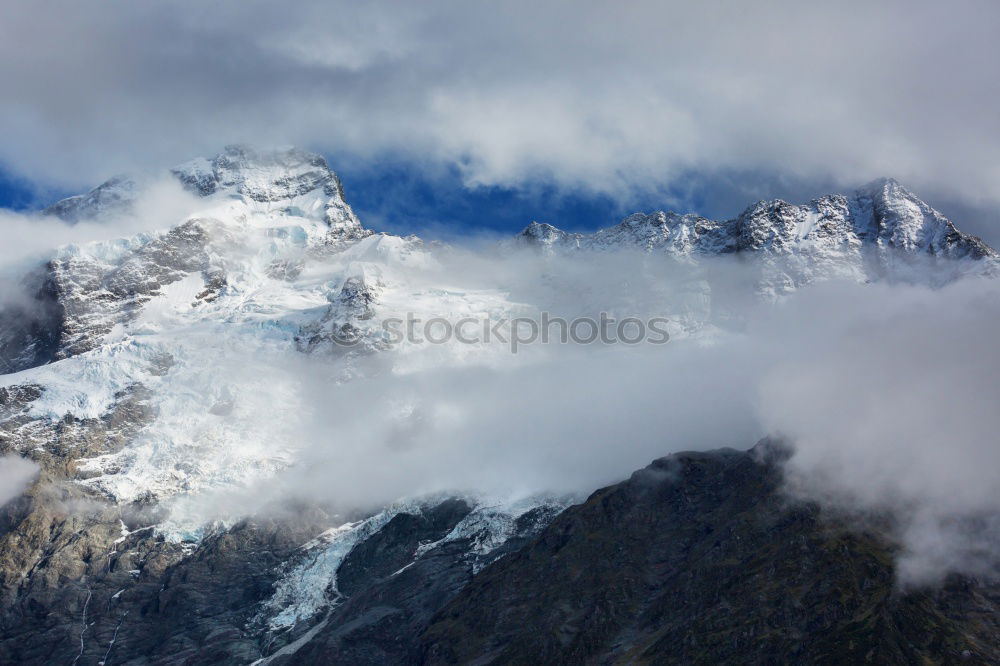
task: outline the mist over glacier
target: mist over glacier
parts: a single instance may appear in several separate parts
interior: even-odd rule
[[[186,220],[207,237],[207,254],[234,284],[229,300],[216,301],[203,276],[193,274],[161,286],[153,299],[105,332],[101,347],[4,378],[5,385],[39,381],[46,389],[30,409],[43,418],[98,418],[140,382],[150,390],[155,417],[124,449],[81,459],[82,484],[119,502],[159,501],[154,518],[169,538],[195,539],[209,526],[316,502],[344,515],[366,514],[402,498],[457,492],[512,499],[551,494],[580,497],[674,451],[728,447],[747,449],[764,436],[784,437],[795,450],[787,465],[789,498],[820,501],[832,510],[891,517],[902,544],[903,579],[920,583],[955,570],[979,573],[994,561],[996,531],[982,519],[1000,509],[993,434],[1000,423],[990,406],[997,403],[995,335],[1000,319],[1000,290],[991,279],[959,278],[951,262],[904,255],[890,262],[898,279],[869,284],[834,279],[806,285],[780,295],[761,287],[760,263],[737,255],[692,258],[611,247],[576,255],[477,235],[446,245],[362,231],[347,245],[317,246],[331,222],[310,218],[317,209],[349,229],[361,229],[342,201],[332,208],[313,190],[275,204],[221,196],[200,200],[170,181],[152,179],[127,209],[71,224],[50,218],[9,214],[14,232],[2,258],[6,274],[17,276],[53,246],[66,264],[108,270]],[[539,317],[542,312],[561,317],[667,318],[672,340],[664,345],[526,343],[514,355],[506,341],[436,344],[404,342],[391,349],[378,348],[378,320],[409,313],[427,319]],[[371,348],[334,345],[314,323],[341,307],[373,335]],[[33,297],[17,279],[4,284],[4,305],[24,305]],[[780,274],[794,258],[770,257],[767,270]]]
[[[989,572],[1000,549],[997,527],[990,517],[1000,509],[1000,467],[995,437],[998,429],[995,339],[1000,326],[1000,290],[993,282],[972,280],[936,290],[910,286],[823,285],[804,289],[777,306],[756,307],[739,331],[718,332],[711,341],[680,338],[661,348],[614,346],[533,349],[502,364],[399,373],[385,372],[320,393],[325,408],[315,410],[303,464],[277,476],[301,499],[321,497],[337,502],[361,500],[375,505],[392,497],[461,488],[475,488],[499,494],[553,492],[580,494],[616,481],[655,458],[678,450],[747,447],[765,435],[784,437],[795,451],[786,465],[791,496],[820,502],[833,509],[892,518],[902,543],[901,576],[905,582],[927,582],[954,570],[974,574]]]

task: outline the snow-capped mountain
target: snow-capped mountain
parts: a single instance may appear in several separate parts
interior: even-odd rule
[[[954,224],[892,179],[879,179],[859,189],[850,196],[828,195],[800,206],[778,200],[756,202],[734,219],[716,222],[693,214],[681,215],[664,211],[632,214],[617,225],[589,234],[569,233],[547,224],[533,222],[518,235],[517,242],[549,252],[582,250],[603,251],[631,248],[694,262],[701,258],[734,255],[753,257],[760,265],[759,291],[774,297],[816,280],[838,278],[860,281],[890,280],[940,283],[967,273],[997,275],[1000,255],[980,239],[958,230]],[[945,268],[943,272],[933,271],[934,266]]]
[[[523,289],[507,275],[497,284],[452,271],[451,249],[366,229],[349,207],[339,180],[321,156],[293,149],[266,151],[231,146],[211,159],[196,159],[157,176],[115,178],[86,194],[61,201],[44,211],[72,223],[127,215],[155,178],[173,179],[192,196],[192,209],[168,228],[62,248],[23,278],[25,295],[0,314],[0,449],[33,459],[40,467],[40,479],[6,519],[3,620],[43,649],[45,632],[52,632],[52,652],[32,654],[31,659],[77,655],[81,663],[105,663],[113,647],[138,659],[148,647],[193,657],[209,639],[226,642],[226,658],[235,663],[288,658],[318,635],[397,613],[418,626],[486,567],[540,533],[571,500],[549,496],[501,497],[445,487],[383,507],[310,507],[283,521],[253,518],[231,502],[301,462],[312,411],[328,407],[314,395],[329,386],[363,382],[368,371],[399,375],[444,367],[515,363],[506,349],[492,344],[389,345],[381,324],[391,318],[501,319],[546,309],[548,296],[573,290],[554,259],[575,261],[585,252],[638,252],[648,268],[670,259],[685,273],[677,286],[627,284],[630,293],[648,287],[659,312],[676,320],[678,334],[697,335],[724,323],[707,265],[713,258],[739,256],[751,269],[757,292],[771,299],[822,279],[915,281],[935,285],[963,275],[996,275],[1000,254],[967,234],[892,180],[877,181],[847,197],[834,194],[798,207],[781,201],[756,203],[735,219],[722,222],[672,213],[636,214],[593,234],[573,234],[534,222],[491,260],[501,263],[525,248],[543,249],[537,289]],[[235,596],[197,619],[181,618],[173,636],[125,635],[143,608],[182,615],[185,594],[208,596],[206,589]],[[366,428],[420,429],[423,404],[418,396],[411,401],[377,403],[358,418]],[[581,311],[619,307],[588,286]],[[371,599],[405,584],[391,614]],[[20,654],[10,632],[0,654]],[[52,617],[49,625],[32,624],[30,613]],[[207,584],[208,570],[232,578]],[[359,342],[351,347],[336,344],[344,335]]]
[[[156,416],[126,447],[73,458],[82,483],[121,503],[247,481],[292,462],[296,438],[281,425],[252,418],[277,397],[295,403],[298,380],[286,371],[306,351],[341,352],[329,360],[330,381],[341,381],[352,372],[351,357],[369,347],[341,350],[329,338],[339,328],[368,325],[377,334],[377,320],[409,311],[458,316],[513,308],[500,290],[432,291],[435,260],[419,240],[376,234],[362,227],[343,197],[340,183],[321,157],[294,150],[264,153],[234,147],[210,160],[195,160],[170,172],[200,196],[200,207],[172,228],[131,238],[63,248],[30,280],[36,303],[7,318],[3,338],[8,371],[2,384],[42,386],[40,396],[24,407],[29,415],[53,422],[66,417],[99,418],[142,387]],[[87,196],[58,203],[54,208],[74,221],[105,210],[91,202],[109,200],[109,196]],[[142,193],[134,183],[112,198],[117,212]],[[257,370],[238,367],[250,356],[261,366]],[[96,189],[104,193],[125,181],[117,179]],[[215,371],[229,362],[232,372]]]
[[[359,374],[358,355],[387,350],[382,321],[406,316],[499,319],[547,308],[546,295],[581,291],[578,306],[591,312],[620,308],[639,287],[631,278],[623,295],[575,286],[555,268],[539,274],[540,290],[461,283],[470,276],[449,273],[448,248],[431,248],[418,239],[379,234],[364,228],[345,200],[341,183],[322,157],[295,149],[264,151],[231,146],[211,159],[195,159],[166,173],[194,195],[192,209],[172,227],[131,237],[63,247],[25,278],[30,303],[18,302],[0,321],[0,361],[7,372],[0,381],[9,393],[32,398],[7,410],[20,434],[8,448],[51,452],[46,445],[61,419],[100,419],[138,400],[150,415],[115,443],[77,448],[57,456],[82,485],[114,502],[164,501],[265,477],[294,462],[300,439],[288,419],[258,420],[271,400],[300,401],[301,381],[288,368],[310,355],[322,357],[329,381],[343,382]],[[737,218],[722,222],[664,212],[631,215],[617,225],[586,236],[532,222],[505,250],[526,246],[571,259],[575,252],[640,252],[652,300],[673,322],[674,336],[707,333],[727,318],[722,294],[703,264],[719,257],[741,257],[759,293],[772,299],[818,279],[907,280],[936,284],[967,274],[996,274],[999,254],[978,239],[968,235],[894,181],[882,179],[849,196],[829,195],[799,207],[778,201],[755,203]],[[114,178],[84,195],[63,200],[45,211],[73,222],[125,214],[143,195],[153,176]],[[395,373],[451,365],[505,362],[506,350],[493,345],[447,345],[431,350],[403,343],[386,356]],[[680,266],[666,288],[652,266],[669,259]],[[174,508],[176,538],[185,538],[199,529]],[[411,405],[399,405],[402,420],[414,418]],[[351,336],[360,343],[346,348],[333,340]],[[251,356],[263,371],[242,367]]]
[[[404,312],[461,316],[515,309],[500,289],[457,289],[440,281],[437,261],[420,240],[376,234],[362,226],[344,199],[340,182],[321,157],[295,150],[264,152],[233,146],[210,160],[195,160],[169,171],[195,198],[194,207],[173,226],[129,237],[59,248],[50,260],[24,277],[25,295],[3,313],[0,337],[5,372],[0,381],[0,450],[32,458],[41,468],[17,530],[5,533],[7,609],[39,594],[56,605],[96,619],[102,611],[76,607],[78,599],[105,595],[107,625],[87,631],[119,631],[129,596],[149,574],[205,554],[205,544],[227,533],[247,509],[218,507],[299,462],[309,410],[321,408],[304,376],[333,386],[355,377],[357,357],[377,349],[374,344],[342,349],[331,341],[331,332]],[[285,525],[272,537],[289,545],[279,560],[260,562],[268,582],[259,599],[243,607],[241,617],[277,649],[337,605],[348,587],[337,583],[337,568],[354,547],[404,520],[417,524],[400,545],[398,569],[447,551],[453,566],[479,568],[546,523],[565,500],[494,497],[464,493],[460,499],[440,494],[403,502],[372,516],[314,511],[301,525]],[[156,177],[114,179],[85,195],[60,202],[47,210],[74,223],[128,214]],[[379,420],[404,430],[421,417],[408,403],[381,406]],[[77,582],[55,592],[36,574],[27,590],[14,584],[39,564]],[[400,351],[395,371],[406,372],[426,361]],[[80,654],[107,649],[110,637],[79,645]],[[69,504],[93,507],[66,523],[61,512]],[[102,553],[89,566],[80,558],[79,547]],[[48,534],[40,540],[23,538],[34,528]]]

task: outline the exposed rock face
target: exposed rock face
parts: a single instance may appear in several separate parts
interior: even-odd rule
[[[330,304],[323,316],[303,328],[297,338],[299,348],[303,351],[310,352],[322,347],[339,346],[346,350],[370,351],[381,347],[378,339],[366,340],[364,332],[357,326],[360,322],[373,319],[374,313],[373,306],[376,302],[381,291],[378,281],[366,279],[364,275],[348,277],[343,283],[338,293],[329,297]]]
[[[26,279],[26,297],[0,313],[0,371],[14,372],[89,351],[98,346],[114,326],[131,322],[151,298],[161,295],[163,288],[190,275],[201,275],[205,288],[198,298],[211,301],[226,284],[225,269],[212,260],[220,254],[215,244],[230,242],[237,232],[232,223],[256,214],[260,217],[281,219],[322,222],[321,233],[313,232],[311,242],[314,248],[340,248],[373,234],[360,223],[344,199],[341,183],[321,156],[293,149],[263,152],[232,145],[210,160],[198,159],[172,169],[170,173],[188,189],[212,202],[232,201],[235,206],[224,219],[192,219],[162,233],[109,244],[96,253],[85,253],[69,247]],[[125,213],[144,190],[133,178],[115,177],[89,193],[60,201],[43,212],[74,222]],[[270,273],[294,278],[301,269],[300,261],[276,258]],[[288,234],[287,229],[275,228],[274,235]]]
[[[421,653],[419,638],[434,612],[458,593],[485,564],[516,549],[544,526],[561,507],[544,504],[504,521],[486,519],[492,511],[457,498],[406,507],[381,521],[337,557],[331,570],[309,568],[339,548],[337,540],[308,541],[337,518],[313,509],[245,522],[207,536],[194,551],[167,542],[143,528],[130,529],[117,515],[131,521],[151,518],[136,507],[123,513],[95,502],[86,514],[67,503],[88,501],[74,487],[54,484],[62,489],[55,497],[52,484],[7,508],[3,520],[5,557],[2,568],[3,597],[0,606],[0,659],[5,663],[42,664],[56,662],[142,664],[247,664],[271,655],[273,663],[412,663]],[[272,603],[277,588],[319,598],[321,602],[290,625],[275,620],[273,614],[283,609]],[[300,582],[295,574],[300,571],[312,571]],[[297,603],[293,596],[282,603]]]
[[[82,353],[97,347],[114,326],[131,321],[151,298],[160,295],[162,288],[191,274],[204,273],[206,282],[210,279],[211,269],[207,249],[209,233],[204,222],[188,221],[154,238],[139,238],[104,255],[85,255],[70,249],[63,251],[30,278],[38,285],[30,302],[16,305],[0,316],[4,326],[0,333],[0,348],[10,351],[2,358],[8,372],[14,372]]]
[[[56,359],[60,349],[60,342],[65,314],[64,306],[60,299],[57,283],[52,274],[52,268],[50,264],[34,271],[24,278],[23,299],[8,304],[0,314],[0,373],[6,374],[47,363]]]
[[[242,523],[207,538],[191,553],[140,531],[117,526],[106,508],[83,519],[52,509],[54,500],[28,496],[35,507],[9,506],[3,520],[7,535],[48,547],[54,560],[17,573],[18,557],[6,558],[0,655],[6,663],[47,663],[78,659],[77,663],[163,664],[332,663],[777,663],[995,663],[1000,656],[1000,585],[952,577],[942,588],[901,591],[894,582],[893,545],[882,532],[793,501],[781,492],[780,458],[765,444],[748,452],[729,450],[671,455],[561,512],[559,505],[543,505],[501,522],[495,511],[458,498],[404,507],[354,525],[370,525],[346,549],[337,546],[350,530],[338,529],[300,546],[333,518],[316,510]],[[290,625],[274,620],[274,591],[293,579],[303,595],[328,584],[326,601]],[[325,560],[334,564],[328,578],[305,575]]]
[[[680,453],[657,461],[625,482],[596,492],[584,504],[564,510],[532,543],[485,569],[440,611],[425,634],[425,663],[529,664],[626,663],[995,663],[1000,657],[1000,586],[953,578],[943,589],[901,592],[893,586],[893,546],[878,534],[821,513],[816,506],[791,503],[780,491],[780,468],[763,454],[766,444],[750,452]]]
[[[368,540],[354,547],[337,572],[338,587],[346,596],[345,602],[329,613],[309,640],[291,652],[283,654],[279,651],[269,663],[280,664],[314,663],[401,664],[419,663],[422,659],[421,636],[436,611],[456,595],[490,563],[515,551],[544,527],[562,507],[558,505],[543,504],[515,516],[489,509],[463,507],[461,500],[449,500],[419,515],[399,514]],[[414,559],[413,550],[421,554]]]
[[[131,321],[151,298],[160,295],[162,288],[191,274],[201,273],[209,280],[210,266],[207,251],[208,233],[204,225],[196,221],[189,221],[137,247],[120,258],[106,263],[85,256],[68,255],[49,263],[49,278],[63,312],[59,325],[60,336],[54,361],[95,349],[114,326]]]

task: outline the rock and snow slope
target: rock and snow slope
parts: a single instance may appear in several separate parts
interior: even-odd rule
[[[212,160],[196,160],[172,172],[204,197],[201,207],[173,228],[132,238],[61,248],[41,273],[36,322],[30,328],[47,346],[27,345],[8,362],[17,370],[0,379],[5,386],[41,386],[41,395],[24,407],[24,415],[53,422],[66,417],[97,419],[138,386],[143,386],[154,417],[127,446],[76,460],[83,483],[116,502],[159,499],[228,484],[244,484],[293,461],[298,433],[294,430],[295,404],[305,404],[297,365],[304,366],[301,351],[339,351],[329,340],[331,330],[344,325],[366,326],[378,333],[375,317],[423,309],[429,316],[449,314],[425,277],[436,261],[419,240],[376,234],[362,227],[344,200],[338,180],[319,156],[292,151],[264,155],[233,147]],[[502,291],[459,292],[444,305],[459,315],[509,308]],[[103,212],[107,196],[89,195],[59,203],[53,209],[73,220]],[[327,378],[338,382],[351,375],[351,357],[368,348],[363,344],[327,359]],[[131,186],[113,199],[118,207],[141,191]],[[287,407],[285,419],[259,418],[275,409],[275,403]],[[118,187],[118,180],[95,191]]]
[[[389,317],[503,318],[547,308],[546,295],[566,291],[566,277],[542,271],[535,293],[449,271],[448,249],[365,229],[347,204],[339,181],[321,157],[293,149],[264,152],[233,146],[211,159],[196,159],[169,172],[195,197],[196,205],[171,227],[130,237],[61,248],[25,278],[27,296],[0,315],[0,450],[34,458],[41,466],[41,480],[4,516],[3,625],[0,653],[30,661],[80,654],[82,663],[98,663],[106,650],[140,655],[153,644],[164,654],[198,654],[209,638],[226,644],[224,660],[240,663],[276,656],[285,659],[324,627],[369,618],[379,607],[365,576],[395,591],[407,627],[419,627],[435,604],[454,594],[486,565],[542,529],[567,500],[434,495],[357,515],[352,507],[311,509],[289,521],[236,522],[249,511],[228,505],[206,513],[203,499],[251,488],[296,464],[310,430],[308,410],[327,407],[314,395],[330,384],[364,380],[370,356],[380,357],[379,372],[406,374],[439,367],[515,363],[505,348],[490,344],[387,347],[380,324]],[[637,214],[592,235],[571,234],[533,223],[497,256],[504,262],[523,245],[543,248],[542,262],[584,251],[640,251],[651,266],[665,255],[678,263],[685,276],[661,306],[685,334],[698,334],[726,319],[713,305],[715,286],[705,268],[716,257],[739,256],[751,267],[757,293],[772,299],[818,279],[897,280],[937,284],[967,274],[995,275],[1000,258],[989,246],[966,234],[893,181],[879,181],[848,197],[830,195],[803,206],[763,201],[725,223],[671,213]],[[117,178],[84,195],[59,202],[46,211],[74,223],[127,213],[145,192],[143,179]],[[402,429],[421,426],[410,405],[371,404],[369,413],[344,418],[397,419]],[[168,636],[131,624],[154,599]],[[585,289],[584,313],[615,307],[599,290]],[[332,339],[347,329],[361,342],[353,347],[339,347]],[[423,597],[412,590],[431,574],[439,577]],[[223,609],[198,600],[214,594],[229,600]],[[34,622],[32,613],[50,616],[49,624]],[[199,620],[185,617],[191,603]]]

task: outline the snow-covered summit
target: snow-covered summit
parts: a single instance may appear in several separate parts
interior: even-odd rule
[[[340,182],[321,156],[293,149],[266,151],[231,146],[213,158],[191,160],[168,173],[195,196],[170,188],[183,201],[168,226],[124,238],[63,246],[25,278],[25,298],[0,313],[0,441],[23,453],[32,451],[55,470],[72,463],[71,479],[91,492],[118,503],[159,501],[247,484],[292,465],[304,443],[306,353],[323,360],[311,369],[333,385],[355,373],[355,359],[372,352],[382,336],[382,320],[416,312],[423,318],[504,312],[513,307],[501,289],[456,289],[420,239],[378,234],[363,227],[344,199]],[[132,206],[137,212],[149,207],[142,178],[116,180],[56,206],[70,220],[112,217]],[[65,419],[85,424],[86,444],[59,445]],[[356,348],[337,344],[339,332],[356,332],[361,342]],[[172,520],[197,525],[182,509],[175,507]],[[121,438],[106,436],[104,423],[113,423]],[[409,412],[403,404],[400,429],[406,430]],[[461,354],[439,362],[463,362]],[[12,395],[25,397],[11,407]]]
[[[256,212],[276,212],[325,222],[331,229],[348,236],[363,236],[365,231],[345,199],[341,182],[322,156],[295,148],[260,150],[241,145],[232,145],[210,158],[200,157],[170,169],[168,174],[197,196],[211,201],[230,200],[242,203]],[[155,177],[149,174],[130,176],[116,176],[85,194],[67,198],[47,208],[44,212],[72,222],[125,212],[146,190]]]
[[[580,240],[585,236],[577,233],[566,232],[557,228],[550,224],[533,221],[522,231],[519,238],[530,244],[545,247],[559,246],[564,247],[580,247]]]
[[[292,148],[268,151],[259,151],[248,146],[231,145],[212,158],[197,158],[170,170],[183,182],[205,197],[223,189],[230,189],[239,194],[258,201],[273,201],[292,198],[316,189],[323,189],[329,196],[342,195],[339,182],[322,156]]]
[[[851,202],[858,206],[852,217],[862,224],[859,231],[864,239],[881,247],[956,259],[964,258],[977,259],[989,258],[998,259],[998,253],[979,238],[959,231],[951,221],[892,179],[886,178],[874,181],[857,190]]]
[[[517,237],[526,244],[551,247],[591,249],[620,249],[626,247],[680,254],[719,254],[754,251],[789,253],[804,249],[809,244],[822,243],[831,248],[856,244],[950,258],[997,259],[1000,255],[979,238],[959,231],[953,223],[891,178],[881,178],[860,187],[851,195],[826,195],[801,206],[778,199],[757,201],[731,220],[715,221],[696,215],[661,211],[631,214],[616,225],[591,234],[569,233],[545,223],[532,222]]]
[[[778,293],[821,277],[843,277],[866,281],[882,278],[925,281],[924,264],[959,259],[948,266],[949,274],[979,273],[998,274],[1000,255],[979,238],[959,231],[952,222],[892,179],[879,179],[857,189],[852,195],[827,195],[799,206],[778,199],[757,201],[732,220],[716,221],[695,215],[660,211],[632,214],[616,225],[591,234],[569,233],[548,224],[532,223],[515,238],[518,244],[538,248],[547,253],[583,250],[600,251],[628,249],[661,253],[691,262],[706,257],[737,254],[760,261],[765,268],[761,289]]]

